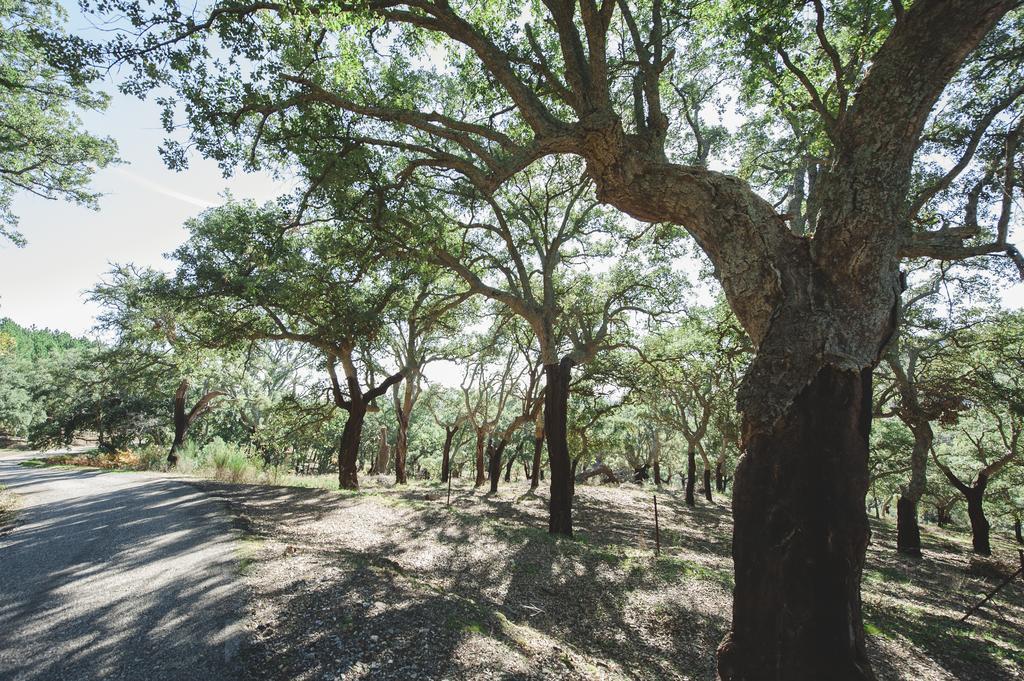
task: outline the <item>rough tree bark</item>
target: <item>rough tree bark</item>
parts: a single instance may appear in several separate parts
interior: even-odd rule
[[[404,389],[401,402],[396,395],[394,400],[396,417],[398,424],[394,451],[395,457],[395,472],[397,484],[407,484],[406,466],[408,447],[408,434],[412,411],[415,399],[416,387],[416,380],[410,376],[405,382]]]
[[[455,436],[461,427],[460,425],[454,426],[445,426],[445,439],[442,452],[441,482],[447,483],[451,472],[451,464],[450,460],[452,444]]]
[[[886,356],[886,360],[893,374],[901,403],[895,413],[914,435],[914,443],[910,458],[910,477],[907,485],[902,489],[897,502],[897,552],[914,557],[921,557],[921,543],[917,509],[927,483],[927,458],[934,438],[929,419],[922,407],[916,382],[916,369],[919,358],[919,350],[913,347],[907,349],[905,367],[900,357],[900,344],[897,340]],[[933,291],[938,291],[938,279],[936,286],[928,292],[914,297],[913,302],[927,298]]]
[[[476,477],[473,487],[479,487],[484,484],[486,479],[484,458],[485,442],[487,436],[487,432],[486,428],[477,427],[476,432],[475,465]]]
[[[387,427],[383,425],[379,428],[378,443],[378,453],[370,472],[373,475],[382,475],[386,473],[390,459],[390,449],[387,434]]]
[[[504,481],[506,483],[511,483],[511,474],[514,464],[519,453],[521,453],[521,449],[517,451],[517,455],[512,456],[508,458],[505,468]]]
[[[531,491],[536,490],[542,477],[541,473],[542,453],[544,441],[544,416],[542,412],[535,420],[534,441],[533,455],[530,479],[531,481]]]
[[[338,461],[339,486],[343,489],[358,489],[358,455],[364,420],[370,403],[375,399],[385,394],[388,389],[403,379],[404,370],[390,376],[379,385],[364,392],[360,389],[351,348],[341,348],[338,355],[332,354],[328,356],[327,367],[331,382],[332,395],[336,406],[346,411],[348,415],[339,444]],[[342,390],[336,370],[336,363],[340,359],[343,366],[348,394],[347,398]]]
[[[980,474],[975,485],[964,492],[967,502],[967,510],[972,532],[972,547],[974,552],[980,555],[991,556],[990,531],[990,524],[985,515],[983,505],[984,494],[988,480],[986,476]]]
[[[1005,467],[1017,454],[1016,445],[1001,458],[985,466],[976,476],[973,483],[969,485],[962,481],[950,468],[940,461],[932,449],[932,456],[937,466],[943,473],[950,483],[954,487],[963,495],[967,502],[967,510],[972,532],[972,548],[975,553],[986,556],[991,555],[990,534],[990,525],[984,513],[983,505],[985,492],[989,481]]]
[[[719,668],[722,679],[872,679],[866,653],[861,615],[860,580],[869,533],[864,504],[868,483],[867,457],[871,410],[871,368],[856,373],[825,366],[771,431],[748,428],[746,453],[740,460],[735,474],[733,511],[736,518],[733,551],[736,573],[735,599],[746,608],[719,649]]]
[[[545,364],[546,386],[544,408],[544,428],[549,453],[550,479],[549,533],[569,536],[573,535],[572,515],[573,481],[571,473],[571,462],[568,450],[567,434],[568,401],[573,360],[566,356],[557,364]]]
[[[921,542],[917,508],[926,486],[926,469],[928,453],[932,446],[933,432],[927,420],[917,422],[912,428],[914,443],[911,455],[911,473],[909,483],[902,491],[897,502],[897,552],[914,557],[921,557]]]
[[[338,457],[339,485],[340,489],[358,489],[358,455],[362,430],[366,412],[366,405],[360,398],[357,404],[355,399],[348,410],[348,415],[340,441]]]
[[[959,479],[951,470],[936,459],[936,462],[951,484],[962,493],[967,502],[967,511],[972,533],[972,548],[975,553],[985,556],[991,555],[990,536],[990,524],[985,516],[983,507],[984,493],[988,483],[989,477],[984,471],[979,473],[972,485],[968,485]],[[938,524],[943,525],[941,516]]]
[[[202,416],[207,413],[214,407],[213,400],[224,394],[222,391],[214,390],[203,395],[196,403],[190,411],[186,412],[185,402],[189,385],[187,379],[183,379],[176,390],[174,400],[174,426],[175,432],[173,441],[167,457],[167,463],[170,468],[176,466],[178,459],[178,451],[184,443],[185,437],[192,424]]]
[[[507,445],[507,441],[500,437],[495,444],[494,438],[491,438],[487,444],[488,464],[488,473],[490,481],[490,493],[497,493],[501,472],[502,455]]]
[[[693,443],[688,444],[687,459],[687,473],[685,483],[685,504],[693,508],[696,505],[694,492],[695,488],[696,468],[695,447]]]

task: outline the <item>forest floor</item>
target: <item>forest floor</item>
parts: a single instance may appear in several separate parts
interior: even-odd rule
[[[578,486],[575,504],[576,541],[553,539],[546,532],[546,490],[533,495],[525,482],[503,484],[496,496],[457,480],[448,509],[442,486],[420,481],[398,489],[385,479],[363,478],[360,493],[202,481],[193,483],[227,503],[243,535],[240,570],[251,591],[250,643],[245,676],[252,679],[430,679],[714,679],[714,650],[729,625],[731,606],[730,516],[727,499],[687,508],[679,489],[659,491],[661,555],[655,558],[652,486]],[[870,653],[879,679],[1024,679],[1024,580],[1018,579],[964,626],[956,620],[1018,563],[1015,545],[994,535],[994,561],[972,560],[968,533],[924,526],[924,560],[905,559],[896,554],[893,522],[873,520],[863,594]]]
[[[17,496],[3,485],[0,485],[0,537],[12,526],[19,505]]]

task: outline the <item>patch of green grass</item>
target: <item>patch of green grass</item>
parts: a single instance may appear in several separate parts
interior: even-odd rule
[[[237,550],[238,560],[237,573],[241,576],[246,576],[252,573],[264,541],[260,538],[250,534],[245,534],[239,539]]]
[[[446,625],[448,628],[465,633],[473,633],[486,636],[488,633],[486,629],[484,623],[464,616],[456,615],[452,615],[447,618]]]
[[[17,496],[8,490],[6,486],[0,484],[0,534],[12,526],[17,514],[19,504]]]
[[[654,574],[664,581],[671,582],[676,582],[694,579],[704,581],[714,582],[728,589],[732,589],[734,585],[734,575],[728,571],[711,568],[692,561],[676,557],[663,555],[655,559],[652,566]]]
[[[901,602],[898,607],[873,607],[865,609],[865,631],[870,634],[905,639],[941,662],[946,668],[955,673],[979,671],[988,678],[995,678],[1004,671],[1003,663],[1015,664],[1024,657],[1024,647],[1019,640],[1010,641],[997,634],[992,627],[982,622],[962,624],[950,617],[931,613],[926,609]]]
[[[912,578],[898,568],[885,566],[881,566],[875,568],[865,569],[863,575],[864,581],[874,583],[885,583],[905,585],[912,584],[913,582]]]
[[[865,633],[870,636],[875,637],[887,637],[887,635],[881,628],[870,622],[865,621],[864,626]]]
[[[48,464],[45,459],[36,458],[32,458],[19,463],[19,467],[20,466],[28,468],[33,468],[46,467]]]

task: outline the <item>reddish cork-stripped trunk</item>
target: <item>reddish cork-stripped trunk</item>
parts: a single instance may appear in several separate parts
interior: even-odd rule
[[[167,463],[170,468],[176,466],[178,459],[178,451],[184,443],[187,432],[194,422],[214,408],[216,398],[223,395],[223,391],[216,390],[207,392],[196,403],[191,410],[186,411],[186,400],[189,383],[187,379],[182,379],[175,393],[173,410],[174,416],[174,438],[167,457]]]
[[[556,364],[545,364],[546,385],[544,407],[544,428],[548,448],[550,471],[549,533],[569,536],[573,535],[572,512],[573,486],[572,467],[567,441],[567,423],[569,390],[573,361],[567,357]]]

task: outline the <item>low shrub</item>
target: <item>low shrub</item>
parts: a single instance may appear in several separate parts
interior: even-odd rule
[[[213,470],[213,477],[235,483],[256,479],[259,469],[251,463],[243,450],[235,444],[226,442],[217,436],[202,448],[202,457]]]
[[[144,470],[160,470],[166,467],[168,450],[167,447],[161,446],[155,444],[151,444],[141,448],[135,452],[138,458],[138,467]]]

